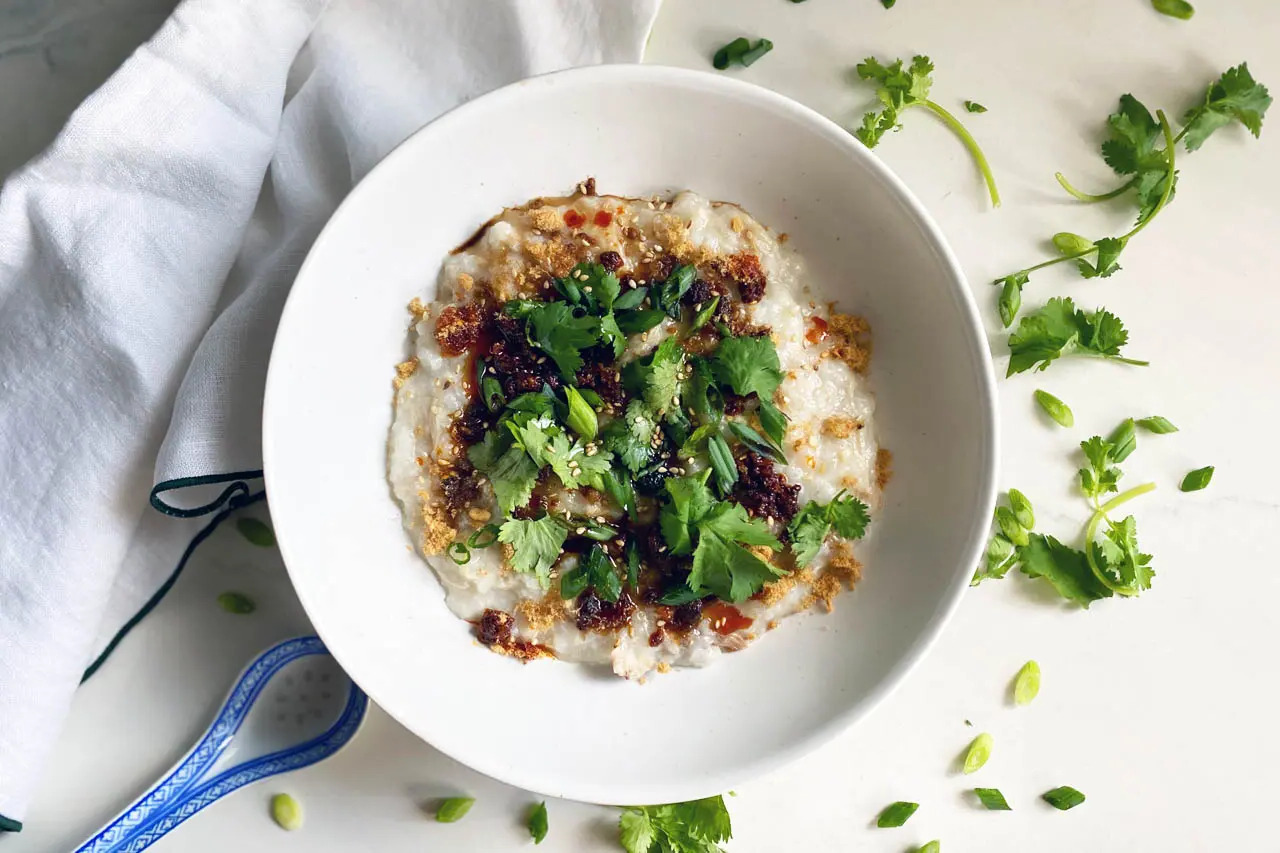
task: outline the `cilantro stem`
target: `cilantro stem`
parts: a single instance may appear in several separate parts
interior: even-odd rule
[[[1087,203],[1097,203],[1114,199],[1130,189],[1136,182],[1136,177],[1109,192],[1101,194],[1089,194],[1075,188],[1061,172],[1056,172],[1055,178],[1063,189],[1078,200]]]
[[[1171,196],[1176,173],[1176,143],[1170,126],[1166,116],[1162,110],[1157,110],[1157,116],[1165,139],[1168,164],[1163,192],[1157,204],[1152,210],[1150,214],[1138,222],[1129,232],[1119,239],[1123,243],[1143,230],[1162,210],[1167,204]]]
[[[987,187],[993,207],[1000,207],[1001,201],[994,177],[987,160],[978,143],[957,118],[944,108],[931,100],[925,99],[918,104],[926,107],[945,122],[961,139],[969,151],[980,171]]]
[[[1107,514],[1111,511],[1133,499],[1155,490],[1156,483],[1148,483],[1128,490],[1097,507],[1086,527],[1085,534],[1085,554],[1088,565],[1095,575],[1106,587],[1123,596],[1136,596],[1141,590],[1118,585],[1106,575],[1098,565],[1093,555],[1093,547],[1098,527],[1103,520],[1107,520]]]

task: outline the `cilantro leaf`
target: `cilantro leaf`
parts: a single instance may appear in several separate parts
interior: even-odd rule
[[[1140,552],[1137,540],[1136,522],[1132,515],[1119,522],[1108,521],[1108,527],[1103,538],[1089,543],[1093,562],[1114,584],[1104,584],[1124,594],[1136,594],[1142,590],[1149,589],[1155,573],[1150,567],[1152,556]]]
[[[712,368],[718,380],[731,388],[734,393],[743,396],[755,393],[761,401],[771,401],[774,393],[783,378],[775,346],[771,338],[765,336],[757,337],[731,336],[722,340],[712,358]]]
[[[797,566],[802,567],[812,562],[824,543],[828,534],[834,530],[837,535],[849,539],[860,539],[865,533],[865,529],[870,520],[866,504],[854,497],[838,495],[826,505],[816,501],[808,501],[788,524],[788,535]]]
[[[1167,155],[1156,146],[1162,136],[1159,124],[1146,107],[1129,93],[1120,97],[1118,110],[1108,117],[1109,138],[1102,143],[1102,157],[1118,175],[1131,175],[1151,169],[1156,169],[1163,172],[1167,166]]]
[[[690,554],[693,549],[693,527],[704,518],[716,502],[706,483],[705,475],[666,479],[665,487],[670,499],[663,504],[659,514],[659,527],[672,554],[677,555]]]
[[[614,419],[605,428],[602,434],[603,446],[613,453],[632,474],[638,474],[649,465],[655,454],[653,444],[657,423],[655,413],[641,400],[632,400],[628,405],[623,417]]]
[[[511,519],[501,524],[498,540],[513,547],[512,566],[517,572],[534,573],[543,589],[549,588],[551,567],[559,557],[568,531],[548,515],[536,520]]]
[[[1121,238],[1101,238],[1094,245],[1096,256],[1095,262],[1091,263],[1084,259],[1077,260],[1077,265],[1082,277],[1087,278],[1107,278],[1121,269],[1117,261],[1126,244],[1125,240]]]
[[[957,117],[929,98],[932,82],[933,63],[927,56],[917,55],[905,70],[901,58],[887,66],[872,56],[855,66],[858,78],[877,84],[876,96],[882,106],[879,113],[873,111],[865,114],[861,125],[853,131],[854,135],[869,148],[875,147],[887,132],[901,128],[901,114],[905,109],[915,106],[922,106],[940,118],[961,140],[969,151],[986,184],[993,207],[999,207],[1000,199],[993,175],[981,148]],[[968,106],[971,112],[980,111]]]
[[[524,449],[509,438],[504,438],[500,432],[487,433],[483,442],[472,446],[468,453],[469,459],[475,467],[489,479],[502,512],[508,514],[528,503],[537,480],[539,466]]]
[[[1208,86],[1203,103],[1187,112],[1183,120],[1184,126],[1182,133],[1188,151],[1196,151],[1216,130],[1237,119],[1256,137],[1260,136],[1262,121],[1272,101],[1266,87],[1254,81],[1245,62],[1224,72],[1219,79]]]
[[[607,451],[601,450],[589,455],[584,444],[579,440],[571,443],[568,437],[562,432],[558,432],[551,439],[545,452],[545,461],[566,487],[571,489],[586,485],[604,491],[603,476],[611,470],[612,454]]]
[[[689,587],[702,594],[710,594],[728,602],[740,603],[759,591],[765,583],[781,576],[784,572],[767,563],[741,545],[705,528],[700,528],[700,535],[688,581]]]
[[[624,807],[619,824],[619,841],[626,853],[723,853],[720,843],[730,840],[732,836],[731,820],[722,798],[718,796],[690,802],[656,806]]]
[[[763,520],[750,517],[742,506],[727,502],[720,502],[710,509],[698,523],[701,533],[713,533],[727,539],[750,545],[767,546],[775,550],[781,549],[781,544]]]
[[[578,559],[573,568],[565,572],[561,577],[561,596],[565,599],[570,599],[575,597],[588,587],[593,589],[598,597],[605,601],[614,602],[618,600],[622,590],[622,583],[612,560],[598,544],[593,544],[585,555]]]
[[[681,386],[686,373],[684,351],[675,337],[669,337],[664,339],[652,353],[629,362],[623,369],[622,378],[624,385],[631,393],[640,395],[653,411],[663,413],[680,408]]]
[[[1061,596],[1086,608],[1094,601],[1112,596],[1111,591],[1102,585],[1089,566],[1084,553],[1068,546],[1051,536],[1032,533],[1028,546],[1020,550],[1021,563],[1020,570],[1028,576],[1045,578]]]
[[[1010,358],[1007,376],[1033,369],[1044,370],[1055,360],[1064,355],[1079,354],[1100,357],[1134,365],[1146,365],[1147,362],[1120,357],[1120,349],[1127,342],[1128,334],[1119,318],[1104,309],[1089,313],[1076,309],[1071,298],[1054,298],[1038,311],[1022,318],[1017,329],[1009,336]]]
[[[579,351],[594,345],[598,337],[600,327],[598,318],[587,316],[578,317],[567,303],[556,301],[538,304],[528,315],[528,324],[535,344],[553,360],[566,380],[573,381],[577,371],[584,364]]]

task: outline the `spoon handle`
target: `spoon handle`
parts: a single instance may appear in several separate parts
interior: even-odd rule
[[[364,693],[352,684],[341,716],[328,730],[311,740],[231,766],[208,779],[209,773],[238,730],[269,677],[285,663],[303,655],[327,653],[319,638],[305,637],[283,642],[256,659],[245,671],[202,739],[170,772],[73,853],[135,853],[149,847],[176,826],[220,798],[251,782],[276,774],[308,766],[338,751],[351,739],[364,717],[368,701]]]

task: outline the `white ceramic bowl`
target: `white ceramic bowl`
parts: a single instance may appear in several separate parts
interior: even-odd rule
[[[924,654],[964,592],[985,539],[994,501],[996,422],[992,367],[978,314],[953,254],[919,203],[876,157],[836,124],[780,95],[723,76],[658,67],[613,66],[575,70],[523,81],[463,105],[412,136],[360,183],[322,232],[293,286],[275,342],[266,392],[264,448],[267,488],[280,547],[303,605],[335,657],[381,708],[443,752],[495,778],[543,794],[614,804],[669,802],[710,795],[818,746],[878,703]],[[894,452],[895,471],[873,541],[859,551],[865,578],[829,615],[805,614],[707,669],[672,672],[640,685],[573,664],[545,660],[524,666],[476,645],[469,626],[448,612],[435,575],[410,549],[385,478],[385,445],[391,413],[393,367],[406,353],[407,302],[432,293],[441,260],[493,213],[536,196],[564,193],[594,175],[602,192],[640,195],[689,188],[714,199],[737,201],[767,225],[790,234],[818,283],[842,308],[868,316],[876,336],[872,371],[882,442]]]

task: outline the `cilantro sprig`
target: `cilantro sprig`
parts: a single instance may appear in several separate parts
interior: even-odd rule
[[[765,583],[780,576],[784,573],[749,550],[747,546],[765,546],[776,551],[783,547],[764,521],[750,517],[742,506],[725,501],[718,501],[706,484],[710,470],[697,475],[667,479],[665,486],[668,498],[659,512],[659,526],[667,546],[674,556],[693,554],[693,563],[687,583],[689,590],[697,597],[712,595],[729,602],[740,603],[759,591]]]
[[[1053,298],[1039,310],[1022,318],[1018,327],[1009,336],[1010,360],[1006,375],[1010,376],[1033,369],[1044,371],[1058,358],[1071,354],[1096,357],[1132,365],[1145,366],[1148,362],[1120,356],[1121,349],[1128,341],[1128,332],[1119,318],[1102,308],[1090,313],[1076,308],[1071,298]]]
[[[788,526],[788,539],[798,567],[807,566],[815,558],[832,530],[843,538],[855,540],[863,537],[870,519],[866,504],[854,497],[846,495],[842,492],[826,504],[816,501],[807,502],[792,519]]]
[[[901,129],[901,114],[911,107],[920,106],[935,114],[959,137],[971,155],[986,185],[993,207],[1000,207],[1000,198],[995,179],[984,153],[977,142],[956,116],[929,98],[934,67],[929,57],[917,54],[906,68],[901,58],[886,66],[874,57],[869,57],[857,65],[856,72],[860,79],[875,82],[877,86],[876,95],[881,104],[880,110],[867,112],[864,116],[861,126],[854,130],[854,135],[869,148],[875,147],[888,131]]]
[[[1109,277],[1120,269],[1118,259],[1132,238],[1142,231],[1173,200],[1178,179],[1176,145],[1183,142],[1186,152],[1196,152],[1215,131],[1237,121],[1256,137],[1260,136],[1263,119],[1272,101],[1266,87],[1254,80],[1245,62],[1225,72],[1208,86],[1201,102],[1184,113],[1181,129],[1175,134],[1163,110],[1153,113],[1130,93],[1121,96],[1117,110],[1107,118],[1108,137],[1100,149],[1105,163],[1125,181],[1110,191],[1095,194],[1080,191],[1060,172],[1055,175],[1062,188],[1082,203],[1097,203],[1125,197],[1137,208],[1137,223],[1123,235],[1093,241],[1064,231],[1052,239],[1060,256],[1016,271],[993,282],[1001,288],[999,303],[1001,318],[1007,328],[1017,315],[1022,290],[1034,272],[1063,263],[1074,262],[1082,278]]]
[[[730,816],[721,795],[690,802],[655,806],[636,806],[624,808],[619,823],[619,841],[626,853],[724,853],[719,844],[733,838]]]

